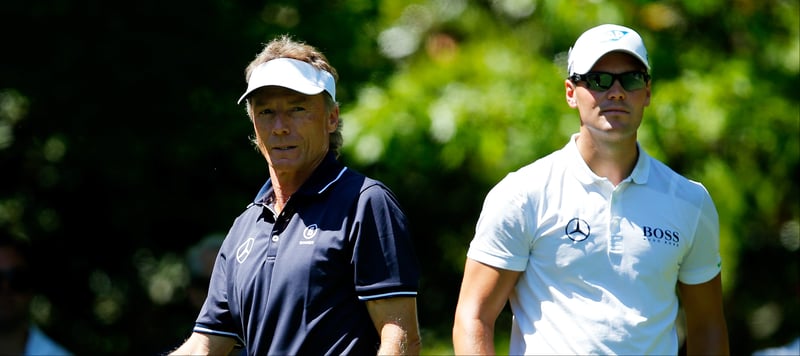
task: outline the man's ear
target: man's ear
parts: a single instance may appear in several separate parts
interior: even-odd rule
[[[339,106],[337,105],[329,112],[327,120],[328,120],[327,124],[329,133],[335,132],[338,126],[339,122]]]
[[[565,98],[568,105],[572,108],[576,108],[577,106],[575,95],[575,87],[576,89],[575,83],[568,79],[566,79],[565,82]]]

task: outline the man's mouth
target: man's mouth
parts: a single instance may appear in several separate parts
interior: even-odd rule
[[[290,150],[296,148],[296,146],[275,146],[274,145],[273,150],[280,151],[285,151]]]
[[[622,108],[608,108],[601,110],[601,113],[604,114],[627,114],[628,112],[626,109]]]

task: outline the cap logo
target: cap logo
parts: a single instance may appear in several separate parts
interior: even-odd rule
[[[609,37],[607,41],[616,41],[622,38],[628,33],[627,31],[617,30],[612,30],[608,32]]]

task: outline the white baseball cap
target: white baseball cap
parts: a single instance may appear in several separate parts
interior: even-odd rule
[[[640,35],[632,29],[623,26],[612,24],[604,24],[592,28],[584,32],[576,41],[573,47],[570,47],[568,61],[568,75],[577,74],[584,74],[588,72],[601,57],[610,52],[615,51],[621,51],[629,54],[640,60],[649,71],[651,69],[648,60],[647,51]]]
[[[335,102],[335,80],[332,74],[326,71],[318,69],[306,62],[290,58],[276,58],[261,64],[252,71],[249,79],[247,89],[237,102],[239,105],[255,90],[265,86],[280,86],[308,95],[315,95],[324,91],[328,92]]]

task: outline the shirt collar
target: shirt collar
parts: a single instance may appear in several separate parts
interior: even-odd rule
[[[348,169],[342,163],[338,161],[332,152],[328,152],[322,162],[317,167],[308,179],[294,195],[312,195],[321,194],[331,187],[344,173]],[[273,193],[273,188],[271,178],[269,178],[260,189],[252,203],[253,204],[267,204]]]
[[[575,132],[571,137],[569,141],[564,148],[573,163],[574,171],[577,178],[582,184],[592,184],[597,181],[604,180],[605,178],[597,176],[588,166],[578,150],[576,140],[579,134]],[[631,174],[623,181],[631,181],[637,184],[645,184],[648,178],[650,169],[650,156],[645,152],[637,141],[636,146],[639,153],[637,161]]]

